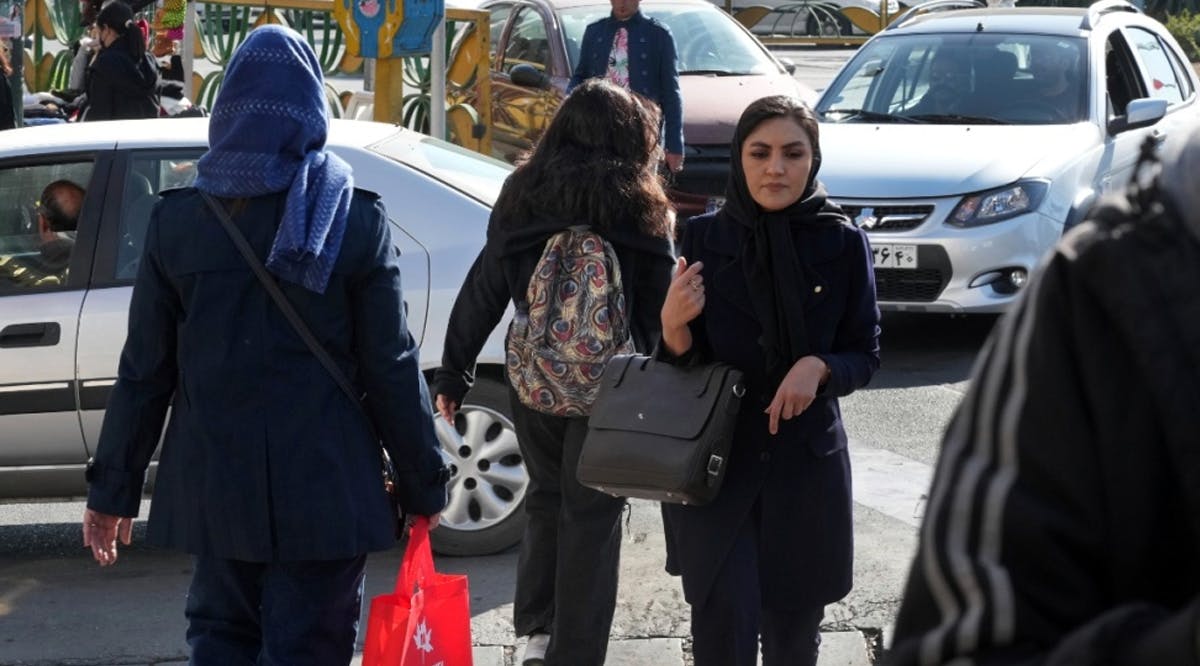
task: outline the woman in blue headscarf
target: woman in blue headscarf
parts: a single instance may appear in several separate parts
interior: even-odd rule
[[[311,48],[289,29],[267,25],[252,32],[232,58],[209,124],[210,151],[199,160],[196,187],[166,193],[152,216],[130,308],[128,336],[94,460],[88,469],[89,494],[83,527],[85,543],[103,566],[117,560],[117,538],[128,545],[146,471],[170,403],[172,416],[163,441],[147,535],[149,543],[194,554],[195,566],[186,606],[192,664],[347,664],[353,656],[366,553],[394,546],[394,521],[381,478],[380,440],[397,467],[399,498],[409,514],[435,516],[446,503],[445,475],[433,429],[430,402],[404,316],[398,263],[380,197],[354,188],[350,167],[325,147],[328,122],[321,70]],[[361,393],[373,427],[286,321],[206,203],[204,194],[216,197],[309,327]]]

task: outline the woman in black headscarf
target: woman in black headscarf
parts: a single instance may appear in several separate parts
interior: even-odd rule
[[[682,363],[715,360],[733,364],[745,373],[747,383],[724,485],[716,499],[706,506],[663,505],[669,572],[682,575],[685,597],[692,607],[695,666],[754,666],[761,634],[764,666],[800,666],[816,664],[823,607],[845,596],[851,587],[852,531],[849,457],[837,399],[866,384],[878,366],[878,321],[871,253],[865,234],[851,225],[816,179],[820,161],[818,125],[810,109],[793,97],[773,96],[756,100],[745,110],[735,130],[726,205],[717,212],[691,219],[684,228],[676,271],[662,311],[663,352]]]
[[[87,103],[82,120],[104,120],[148,118],[158,117],[159,108],[157,96],[158,78],[157,68],[152,59],[146,55],[145,37],[134,21],[132,9],[121,0],[111,0],[100,9],[96,19],[97,35],[102,46],[84,75]]]

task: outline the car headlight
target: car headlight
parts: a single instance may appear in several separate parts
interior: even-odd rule
[[[1035,210],[1040,204],[1048,189],[1048,183],[1040,180],[1027,180],[985,192],[969,195],[963,198],[949,216],[946,223],[960,227],[978,226],[997,222]]]

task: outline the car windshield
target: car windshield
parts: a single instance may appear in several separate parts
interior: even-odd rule
[[[383,156],[414,168],[456,189],[489,206],[493,205],[504,181],[513,169],[511,165],[450,143],[431,138],[414,139],[412,134],[402,132],[371,146],[371,150]]]
[[[1069,124],[1087,118],[1087,75],[1086,42],[1081,38],[1025,34],[972,33],[968,34],[916,34],[880,37],[866,44],[845,67],[818,102],[817,113],[824,122],[883,122],[969,124]]]
[[[754,38],[745,31],[726,13],[712,5],[657,5],[651,2],[641,3],[641,12],[662,22],[670,29],[675,40],[680,74],[731,75],[748,75],[771,74],[781,71],[779,66],[764,50]],[[587,25],[610,14],[612,6],[605,4],[569,8],[562,11],[560,16],[571,69],[577,64],[584,31]]]

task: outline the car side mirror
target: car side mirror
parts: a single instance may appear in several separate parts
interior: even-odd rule
[[[1165,116],[1168,104],[1167,100],[1148,98],[1139,98],[1129,102],[1124,115],[1111,119],[1108,124],[1108,132],[1113,135],[1127,131],[1153,125]]]
[[[549,87],[550,80],[546,74],[529,64],[517,64],[509,72],[511,80],[514,84],[524,87],[537,88],[541,89]]]
[[[779,61],[783,66],[789,75],[794,75],[797,67],[796,63],[789,58],[778,58]]]

